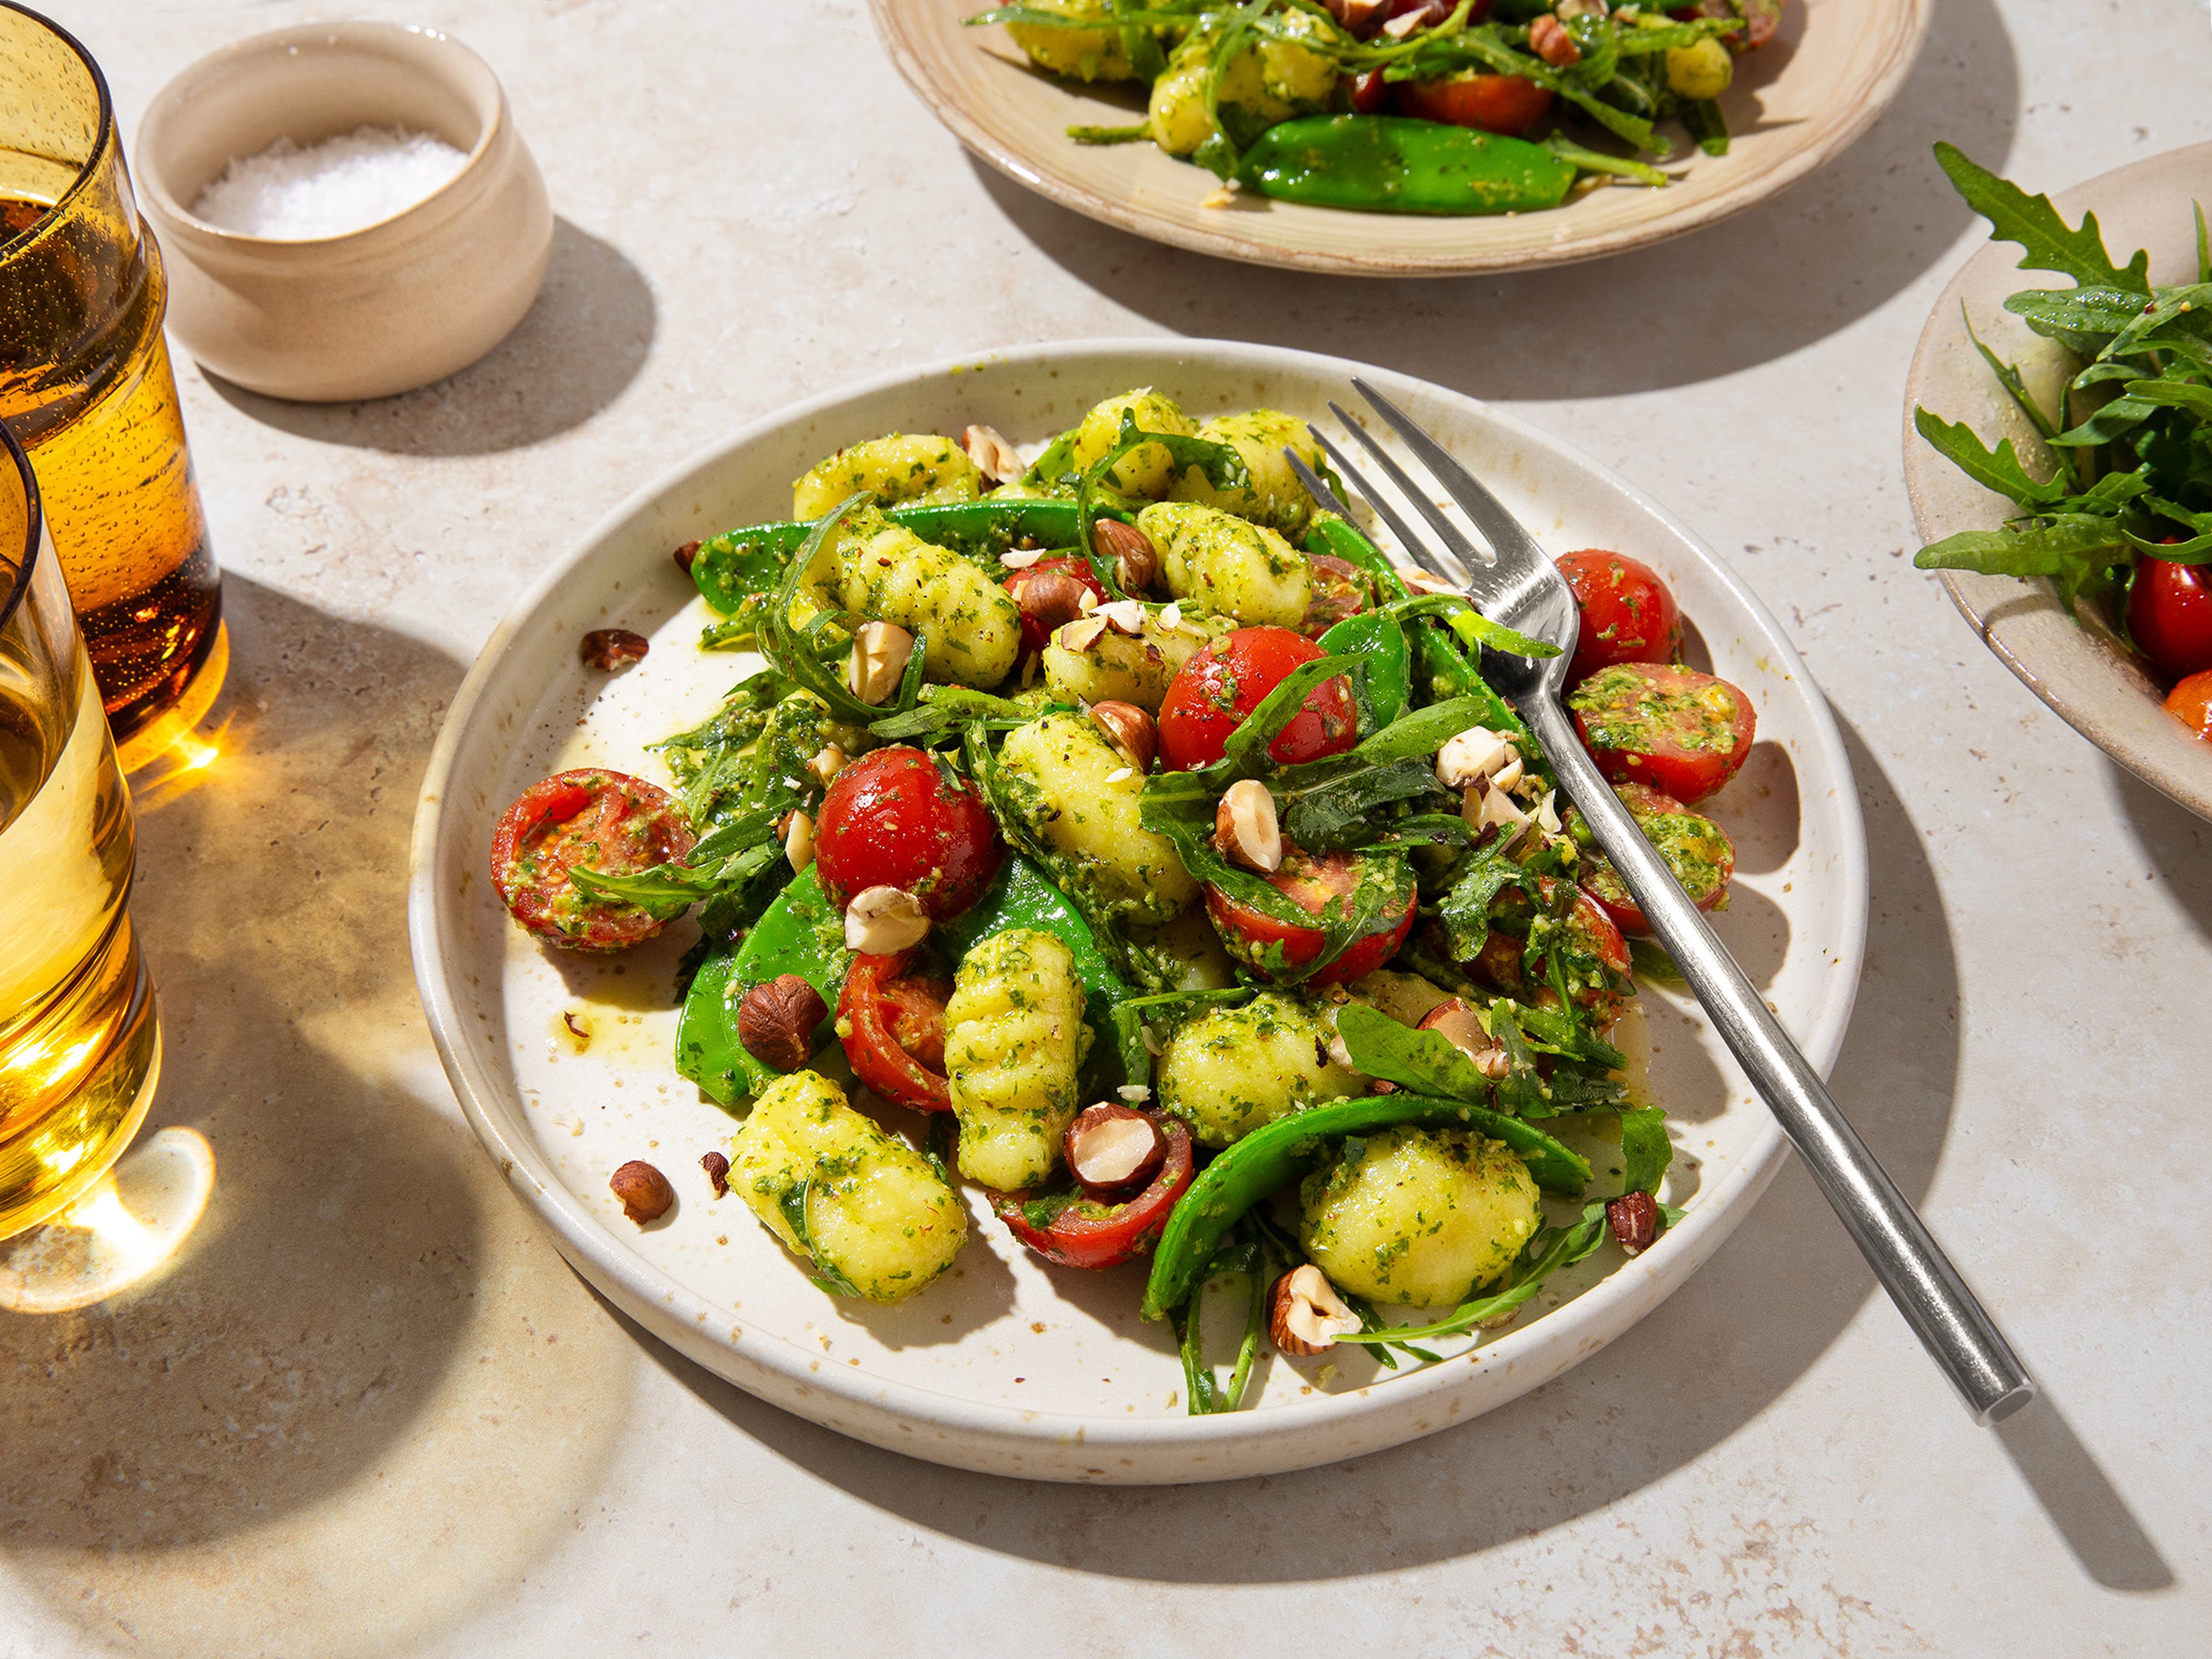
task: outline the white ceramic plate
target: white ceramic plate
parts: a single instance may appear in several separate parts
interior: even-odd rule
[[[1785,1143],[1692,1010],[1654,994],[1627,1042],[1646,1054],[1650,1095],[1674,1113],[1678,1158],[1668,1194],[1688,1215],[1654,1250],[1625,1263],[1610,1245],[1470,1354],[1426,1369],[1378,1374],[1367,1358],[1262,1363],[1249,1410],[1198,1419],[1182,1413],[1180,1370],[1164,1328],[1138,1322],[1140,1264],[1097,1275],[1053,1270],[1024,1255],[972,1197],[973,1236],[953,1273],[900,1308],[862,1308],[820,1292],[732,1196],[713,1201],[696,1164],[733,1126],[672,1071],[672,974],[690,926],[616,963],[583,963],[541,949],[509,922],[487,881],[490,831],[505,805],[544,774],[588,763],[666,778],[643,744],[703,717],[749,662],[695,649],[704,610],[669,558],[678,542],[788,513],[790,480],[841,443],[890,430],[956,432],[977,419],[1034,443],[1130,386],[1157,385],[1200,415],[1262,404],[1316,413],[1363,373],[1442,437],[1554,549],[1602,545],[1634,551],[1668,578],[1718,672],[1747,689],[1759,707],[1759,748],[1714,807],[1741,849],[1736,901],[1719,927],[1822,1070],[1838,1053],[1856,988],[1865,930],[1868,872],[1856,793],[1837,732],[1802,662],[1766,611],[1681,525],[1592,461],[1492,409],[1407,377],[1322,357],[1223,343],[1149,341],[1039,347],[915,371],[830,394],[751,427],[623,503],[538,582],[492,635],[454,702],[424,781],[413,845],[409,915],[419,988],[449,1077],[482,1142],[575,1267],[617,1304],[687,1355],[763,1399],[859,1438],[950,1465],[1070,1481],[1163,1482],[1222,1479],[1312,1466],[1392,1445],[1481,1413],[1563,1372],[1647,1314],[1719,1244],[1773,1175]],[[680,1194],[669,1217],[642,1231],[626,1220],[606,1188],[611,1170],[634,1157],[659,1164]],[[579,665],[579,635],[615,624],[653,640],[646,661],[612,678]],[[592,1032],[580,1054],[562,1026],[568,1012]]]
[[[1240,196],[1228,207],[1206,205],[1217,191],[1212,176],[1146,143],[1086,147],[1066,137],[1070,125],[1122,125],[1144,119],[1143,89],[1133,83],[1079,86],[1036,70],[1002,27],[965,28],[960,20],[987,9],[982,0],[872,0],[876,23],[893,60],[925,103],[967,147],[1017,182],[1064,207],[1150,239],[1212,255],[1294,269],[1370,276],[1438,276],[1532,269],[1608,256],[1710,225],[1777,194],[1839,155],[1878,118],[1904,83],[1925,37],[1934,0],[1790,0],[1774,40],[1737,60],[1735,81],[1721,99],[1734,135],[1729,155],[1710,159],[1680,138],[1668,188],[1599,187],[1552,211],[1480,217],[1363,214]]]
[[[1973,348],[1965,319],[2000,356],[2019,363],[2031,389],[2050,408],[2066,373],[2063,349],[2002,308],[2005,297],[2025,288],[2068,286],[2063,278],[2018,270],[2019,248],[1992,242],[1966,263],[1936,303],[1916,351],[1906,388],[1904,434],[1906,481],[1918,531],[1930,543],[1960,531],[1996,528],[2018,511],[2012,502],[1969,479],[1922,439],[1912,426],[1916,405],[1970,425],[1989,442],[2008,434],[2038,476],[2048,476],[2052,457]],[[2123,766],[2201,817],[2212,819],[2212,745],[2193,736],[2162,708],[2163,691],[2085,606],[2086,628],[2065,617],[2050,581],[1947,571],[1940,579],[1961,612],[2008,668],[2055,712]],[[2149,252],[2151,280],[2159,283],[2193,281],[2196,267],[2193,201],[2212,205],[2212,143],[2179,149],[2099,177],[2052,198],[2070,224],[2094,211],[2108,249],[2123,263],[2139,247]]]

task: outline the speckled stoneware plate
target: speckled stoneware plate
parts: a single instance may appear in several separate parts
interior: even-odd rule
[[[2002,308],[2006,296],[2027,288],[2069,286],[2062,277],[2018,270],[2019,248],[1995,242],[1973,255],[1943,292],[1921,337],[1910,371],[1903,415],[1906,482],[1918,532],[1928,544],[1965,530],[1996,528],[2018,510],[2013,502],[1972,481],[1921,438],[1912,425],[1916,406],[1970,425],[1990,443],[2008,434],[2033,471],[2046,477],[2055,459],[1974,349],[1966,322],[2002,357],[2018,363],[2031,390],[2045,407],[2055,407],[2069,362],[2062,348]],[[2199,816],[2212,819],[2212,748],[2164,711],[2162,690],[2087,606],[2079,625],[2064,615],[2050,580],[1946,571],[1939,578],[1962,614],[2005,665],[2062,718],[2130,771]],[[2212,143],[2179,149],[2109,173],[2052,197],[2069,223],[2094,211],[2107,246],[2123,263],[2138,248],[2148,250],[2154,283],[2193,281],[2196,267],[2194,201],[2212,208]]]
[[[1676,180],[1668,187],[1602,186],[1553,211],[1484,217],[1431,217],[1355,213],[1239,196],[1226,207],[1206,205],[1217,191],[1212,175],[1146,143],[1085,147],[1066,137],[1071,125],[1125,125],[1145,118],[1142,86],[1066,82],[1036,70],[1002,27],[966,28],[960,20],[988,9],[982,0],[871,0],[878,29],[896,64],[925,102],[965,145],[1009,177],[1064,207],[1156,240],[1220,257],[1312,270],[1368,276],[1439,276],[1538,268],[1620,253],[1717,222],[1783,190],[1842,152],[1877,118],[1905,81],[1926,33],[1934,0],[1791,0],[1776,39],[1737,61],[1735,81],[1721,99],[1735,136],[1728,156],[1711,159],[1686,144],[1666,168]]]
[[[482,1142],[575,1267],[618,1305],[681,1352],[770,1402],[866,1441],[945,1463],[1027,1477],[1118,1482],[1203,1481],[1311,1466],[1386,1447],[1480,1414],[1563,1372],[1648,1314],[1717,1247],[1774,1174],[1784,1142],[1691,1007],[1654,992],[1622,1033],[1653,1097],[1669,1108],[1679,1151],[1668,1192],[1687,1218],[1644,1256],[1625,1261],[1609,1244],[1572,1277],[1553,1281],[1521,1322],[1432,1367],[1379,1375],[1365,1356],[1261,1363],[1249,1410],[1201,1419],[1183,1414],[1181,1371],[1164,1328],[1139,1322],[1139,1264],[1098,1274],[1054,1270],[1023,1253],[971,1192],[972,1237],[952,1272],[905,1305],[885,1309],[835,1300],[817,1288],[733,1195],[714,1200],[697,1163],[734,1125],[672,1071],[672,975],[691,924],[620,961],[585,961],[543,949],[508,921],[487,879],[489,836],[503,807],[537,778],[562,768],[601,763],[667,781],[645,743],[702,719],[752,660],[695,648],[705,611],[669,558],[678,543],[790,511],[790,481],[839,444],[890,430],[955,432],[978,419],[1035,444],[1115,392],[1155,385],[1200,415],[1262,404],[1316,413],[1363,373],[1437,433],[1553,548],[1626,548],[1665,573],[1717,671],[1747,689],[1759,710],[1760,741],[1746,770],[1715,802],[1741,849],[1735,901],[1718,927],[1820,1068],[1839,1050],[1859,974],[1869,890],[1858,802],[1837,732],[1802,662],[1764,608],[1686,528],[1621,480],[1560,443],[1473,400],[1402,376],[1322,357],[1234,344],[1149,341],[1038,347],[911,372],[821,398],[752,426],[624,502],[539,581],[495,631],[458,694],[425,779],[413,844],[409,915],[419,988],[449,1077]],[[642,1231],[625,1219],[606,1184],[613,1169],[635,1157],[659,1164],[680,1195],[669,1216]],[[650,636],[650,655],[612,678],[579,665],[579,635],[612,624]],[[563,1015],[591,1034],[580,1053]]]

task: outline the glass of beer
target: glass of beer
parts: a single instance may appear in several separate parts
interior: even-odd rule
[[[106,84],[91,58],[68,33],[8,0],[0,0],[0,416],[34,459],[47,520],[124,766],[135,770],[202,717],[214,701],[226,667],[218,575],[189,458],[162,324],[167,298],[159,249],[136,207]]]
[[[155,993],[126,910],[134,862],[133,817],[98,686],[43,520],[39,488],[25,451],[0,424],[0,1239],[57,1215],[107,1171],[136,1133],[154,1094],[161,1044]]]

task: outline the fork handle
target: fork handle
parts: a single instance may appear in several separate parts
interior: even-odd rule
[[[1926,1227],[1847,1120],[1811,1066],[1596,769],[1555,693],[1526,697],[1521,712],[1532,726],[1561,781],[1754,1088],[1763,1097],[1883,1286],[1983,1425],[1995,1423],[2028,1403],[2037,1386]]]

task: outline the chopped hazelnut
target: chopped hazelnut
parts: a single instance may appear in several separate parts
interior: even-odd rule
[[[845,912],[844,937],[847,948],[862,955],[891,955],[919,944],[927,934],[931,922],[913,895],[886,884],[866,888],[854,897]]]
[[[1218,806],[1214,839],[1215,848],[1233,862],[1261,872],[1272,872],[1282,867],[1284,847],[1273,798],[1263,783],[1246,778],[1231,785]]]

